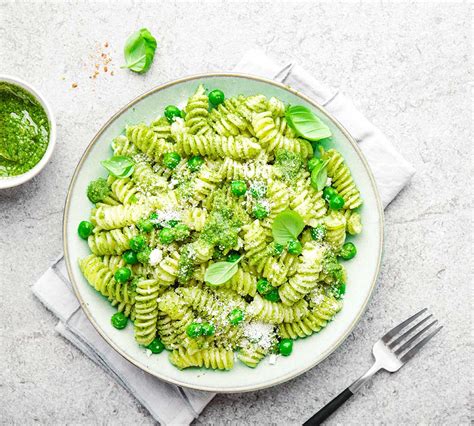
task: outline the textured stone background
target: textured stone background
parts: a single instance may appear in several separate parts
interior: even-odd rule
[[[189,74],[231,69],[246,50],[257,45],[283,61],[294,58],[321,79],[342,88],[373,121],[382,128],[418,171],[412,182],[387,209],[385,255],[379,282],[366,314],[347,341],[331,356],[305,375],[275,388],[249,394],[216,396],[197,423],[261,423],[299,424],[365,370],[371,362],[371,345],[386,328],[426,305],[446,327],[418,358],[393,376],[382,373],[345,406],[328,423],[361,424],[468,424],[470,417],[469,392],[472,387],[470,351],[471,203],[467,189],[472,142],[470,90],[472,11],[468,3],[419,4],[379,2],[372,4],[307,3],[191,4],[165,2],[122,4],[117,2],[83,5],[52,3],[29,4],[4,2],[0,2],[0,72],[19,75],[46,93],[56,113],[59,136],[54,158],[45,170],[34,181],[14,189],[0,191],[1,373],[1,423],[86,424],[149,424],[154,421],[136,401],[101,370],[53,331],[55,320],[32,295],[29,287],[61,252],[61,224],[63,205],[69,180],[83,150],[104,121],[123,104],[154,85]],[[151,71],[143,76],[120,70],[122,45],[129,33],[143,26],[149,27],[160,45]],[[90,79],[99,50],[97,46],[108,41],[114,74]]]

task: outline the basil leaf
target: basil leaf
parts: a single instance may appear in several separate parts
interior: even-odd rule
[[[128,177],[133,173],[134,169],[134,163],[130,157],[124,156],[114,156],[107,160],[101,161],[101,163],[108,171],[111,175],[120,178],[124,178]]]
[[[272,225],[272,234],[274,239],[276,243],[285,245],[289,240],[296,239],[305,227],[304,221],[298,213],[290,210],[286,210],[278,214],[275,218]]]
[[[312,111],[305,107],[296,105],[297,106],[291,106],[286,110],[285,115],[288,123],[298,136],[302,137],[310,141],[317,141],[331,136],[332,135],[330,130],[318,117],[314,115]]]
[[[238,270],[238,265],[243,256],[241,256],[238,260],[231,262],[224,261],[222,262],[217,262],[213,264],[208,267],[205,273],[204,279],[206,283],[213,285],[220,285],[225,283],[231,279],[235,274]]]
[[[314,168],[311,173],[311,183],[312,187],[316,189],[317,191],[321,191],[325,187],[327,180],[327,165],[329,160],[324,161],[320,159],[318,164]]]
[[[124,49],[124,54],[126,63],[123,67],[138,73],[145,73],[150,68],[153,61],[157,45],[156,40],[147,28],[143,28],[130,36],[127,40]]]

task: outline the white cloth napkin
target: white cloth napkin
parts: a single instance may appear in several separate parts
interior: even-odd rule
[[[145,406],[153,417],[163,425],[187,425],[198,416],[213,397],[213,393],[190,390],[166,383],[141,370],[122,357],[106,343],[89,321],[81,309],[68,279],[64,261],[61,256],[42,276],[32,287],[34,293],[44,305],[58,317],[57,331],[107,372]],[[291,63],[282,67],[269,58],[261,51],[253,50],[247,53],[236,67],[235,71],[262,76],[289,84],[320,103],[340,121],[359,143],[374,173],[384,205],[385,207],[408,182],[415,171],[393,147],[383,134],[364,117],[345,96],[315,79],[299,66]]]

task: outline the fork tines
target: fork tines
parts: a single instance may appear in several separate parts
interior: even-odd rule
[[[413,333],[434,316],[431,314],[417,322],[411,328],[406,331],[404,329],[427,311],[427,307],[420,311],[398,325],[385,334],[381,339],[392,352],[404,363],[410,359],[436,334],[442,329],[442,325],[436,328],[427,334],[426,333],[431,327],[438,323],[438,321],[434,320],[430,322],[423,328],[415,334]],[[399,334],[403,331],[403,334]]]

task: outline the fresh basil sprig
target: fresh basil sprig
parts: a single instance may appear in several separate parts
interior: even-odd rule
[[[120,178],[124,178],[128,177],[133,173],[134,169],[134,163],[130,157],[124,156],[114,156],[107,160],[101,161],[101,163],[108,171],[111,175]]]
[[[297,135],[310,141],[317,141],[331,136],[332,135],[330,130],[318,117],[314,115],[312,111],[303,106],[296,105],[288,107],[285,113],[285,116],[290,127],[294,130]]]
[[[238,265],[243,256],[241,256],[238,260],[231,262],[226,261],[218,262],[214,263],[208,267],[205,273],[204,279],[206,283],[216,286],[224,284],[232,278],[238,270]]]
[[[316,189],[317,191],[321,191],[325,186],[327,181],[327,165],[330,160],[325,161],[319,158],[319,163],[316,164],[311,173],[311,183],[312,187]]]
[[[127,40],[124,49],[124,54],[126,63],[122,68],[128,68],[133,71],[139,73],[145,73],[150,67],[153,61],[157,44],[156,40],[147,28],[142,28],[130,36]]]
[[[274,239],[277,244],[281,244],[286,245],[288,241],[297,239],[299,235],[303,230],[305,226],[304,222],[300,215],[296,212],[291,210],[287,210],[278,214],[275,218],[272,225],[272,234]]]

